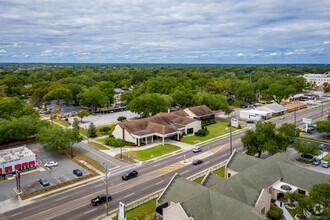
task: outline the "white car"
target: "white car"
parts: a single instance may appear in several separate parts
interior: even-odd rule
[[[58,163],[54,161],[51,161],[47,163],[43,166],[47,167],[51,167],[58,166]]]
[[[200,147],[195,147],[193,150],[194,154],[195,153],[202,151],[202,148]]]

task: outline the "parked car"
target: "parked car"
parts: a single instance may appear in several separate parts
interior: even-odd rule
[[[268,101],[265,103],[270,104],[273,102]]]
[[[322,167],[327,168],[329,168],[330,164],[330,162],[326,161],[323,161],[322,163]]]
[[[43,166],[48,167],[53,167],[58,166],[58,163],[54,161],[51,161],[47,163]]]
[[[252,120],[247,120],[246,123],[249,123],[254,124],[254,121]]]
[[[103,203],[106,203],[106,195],[102,194],[100,195],[98,195],[95,199],[94,197],[91,201],[91,203],[93,206],[97,206]],[[108,201],[110,201],[112,199],[110,195],[108,193]]]
[[[295,141],[296,140],[292,139],[288,142],[291,144],[293,144]]]
[[[75,169],[74,171],[73,169],[73,174],[75,174],[77,176],[82,176],[83,174],[81,170],[77,169]]]
[[[316,129],[313,127],[314,126],[309,125],[308,124],[308,129],[312,131]]]
[[[301,154],[301,157],[307,159],[311,160],[315,157],[311,154],[309,153],[305,153]]]
[[[241,108],[245,108],[244,109],[249,107],[245,105],[241,105]]]
[[[195,153],[202,151],[202,148],[200,147],[195,147],[193,150],[194,154]]]
[[[138,174],[138,172],[134,170],[135,171],[129,171],[122,175],[122,179],[124,180],[128,180],[129,179],[137,176]]]
[[[49,184],[48,180],[43,177],[39,179],[39,183],[43,186],[44,186],[44,187],[49,185]]]
[[[321,159],[317,158],[315,158],[312,163],[312,164],[317,166],[321,163]]]
[[[202,160],[197,159],[193,161],[192,164],[195,165],[196,165],[200,164],[204,161]]]

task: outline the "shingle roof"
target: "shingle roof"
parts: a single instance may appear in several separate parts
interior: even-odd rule
[[[238,153],[240,152],[235,151],[230,161],[228,162],[227,167],[228,168],[235,171],[240,172],[245,169],[261,161],[261,159],[244,154]]]
[[[310,190],[314,184],[328,182],[330,176],[310,170],[296,166],[293,162],[289,160],[285,153],[278,153],[264,160],[258,159],[249,160],[238,155],[241,153],[237,153],[236,157],[232,157],[232,161],[231,166],[238,167],[235,163],[240,163],[239,159],[247,161],[243,167],[244,169],[237,174],[208,188],[204,186],[193,188],[195,185],[190,181],[184,181],[180,176],[180,181],[176,180],[176,184],[171,184],[160,199],[159,204],[166,202],[172,201],[176,203],[180,202],[187,215],[192,217],[196,220],[201,219],[219,220],[236,219],[263,219],[255,210],[254,206],[262,190],[267,188],[280,179],[284,182],[306,190]],[[248,163],[255,163],[247,168]]]
[[[189,107],[188,109],[197,116],[200,117],[213,114],[215,113],[209,109],[206,105],[200,105],[202,106]]]
[[[299,108],[306,107],[307,105],[307,104],[300,102],[293,102],[295,103],[291,103],[283,106],[285,107],[289,110],[293,110],[297,108]]]
[[[201,184],[204,186],[208,187],[209,188],[216,184],[221,182],[225,180],[226,179],[217,175],[212,172],[208,172],[205,176],[204,179],[203,179]]]

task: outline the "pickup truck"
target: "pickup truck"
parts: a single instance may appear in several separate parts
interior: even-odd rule
[[[100,195],[98,195],[95,199],[94,197],[91,201],[91,203],[93,206],[97,206],[103,203],[106,203],[106,195],[102,194]],[[111,197],[108,193],[108,201],[112,200],[111,199]]]

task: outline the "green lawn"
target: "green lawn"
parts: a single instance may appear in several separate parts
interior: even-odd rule
[[[201,184],[202,181],[204,177],[203,175],[202,177],[200,177],[194,180],[195,183]]]
[[[203,137],[197,136],[190,136],[181,138],[181,141],[185,143],[192,144],[192,145],[214,138],[218,136],[225,135],[223,134],[229,133],[229,129],[227,130],[226,130],[228,123],[229,122],[216,121],[216,124],[214,124],[207,126],[208,133],[209,134]],[[237,128],[232,127],[232,132],[237,130]]]
[[[293,210],[287,208],[287,210],[290,214],[292,217],[293,219],[296,214],[302,215],[302,211],[301,213],[300,209],[297,208]]]
[[[218,169],[213,171],[213,173],[219,176],[224,178],[225,176],[225,166],[222,167]],[[194,182],[198,183],[199,185],[205,176],[201,176],[203,177],[200,177],[194,180]]]
[[[105,144],[105,140],[107,137],[99,139],[95,140],[101,143],[104,144]]]
[[[130,220],[134,218],[147,220],[151,220],[154,219],[155,215],[156,205],[156,199],[154,199],[137,207],[126,212],[125,213],[125,217],[128,219],[126,220]],[[115,217],[111,219],[116,220],[118,219],[117,215],[116,217]]]
[[[83,131],[79,129],[79,131],[78,129],[79,133],[87,137],[87,132]]]
[[[54,119],[53,121],[59,124],[60,124],[65,127],[67,127],[71,126],[58,120]]]
[[[329,161],[330,161],[330,153],[327,154],[327,155],[322,158],[322,160]]]
[[[166,144],[164,145],[159,145],[148,149],[137,151],[129,151],[124,153],[138,160],[143,161],[144,161],[149,159],[151,155],[152,157],[156,157],[175,151],[181,149],[180,147],[173,145]]]
[[[98,143],[91,141],[90,140],[89,145],[90,145],[100,150],[108,150],[110,149]]]

